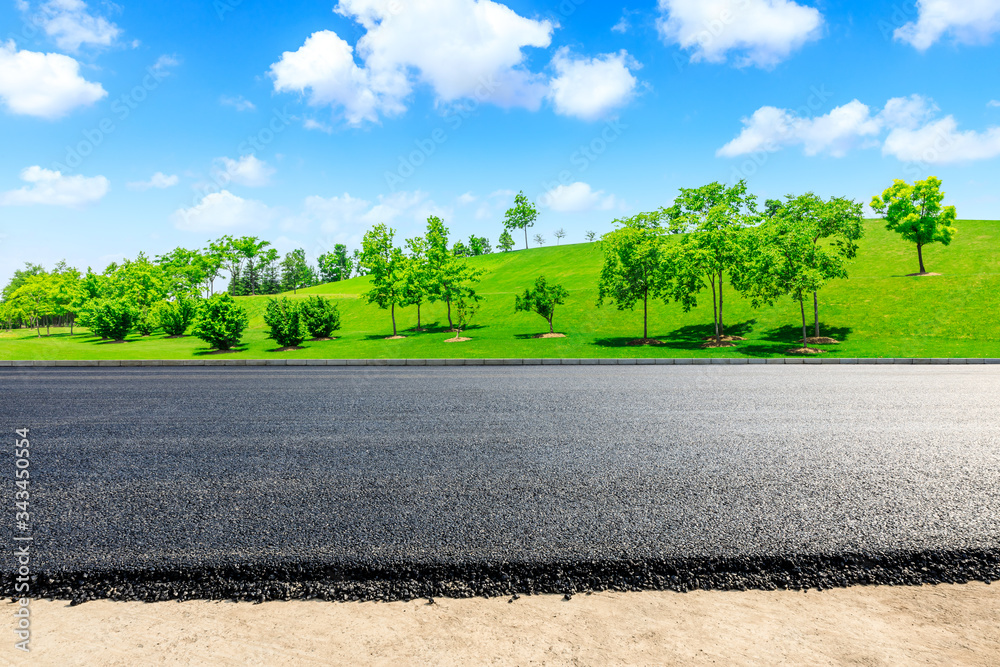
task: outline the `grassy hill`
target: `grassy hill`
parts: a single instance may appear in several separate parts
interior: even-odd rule
[[[397,323],[406,340],[385,341],[392,329],[388,312],[366,304],[361,297],[369,282],[363,278],[301,290],[293,298],[319,294],[339,300],[343,325],[339,340],[304,344],[305,350],[275,353],[276,344],[266,337],[262,316],[266,297],[239,299],[252,317],[242,357],[333,358],[566,357],[783,356],[801,334],[798,304],[787,298],[774,307],[754,310],[731,289],[726,294],[726,320],[729,330],[749,339],[734,348],[707,351],[700,346],[711,333],[711,297],[686,315],[677,305],[658,302],[650,309],[650,334],[666,343],[660,348],[633,348],[625,343],[642,335],[641,310],[622,312],[612,306],[596,307],[597,281],[602,259],[599,244],[582,244],[482,256],[468,261],[486,272],[480,290],[484,300],[464,343],[445,343],[447,320],[443,304],[427,305],[422,312],[427,334],[406,331],[416,325],[416,309],[397,310]],[[851,267],[851,279],[833,282],[820,294],[823,334],[843,341],[840,345],[825,347],[827,357],[1000,357],[1000,221],[964,221],[957,224],[960,233],[950,247],[934,246],[924,250],[928,270],[944,275],[933,277],[905,277],[917,271],[916,248],[874,221],[869,222],[857,261]],[[39,340],[24,330],[0,336],[0,359],[112,359],[189,358],[206,352],[203,342],[193,338],[166,340],[161,334],[145,339],[133,336],[127,344],[104,344],[87,335],[70,337],[64,332]],[[556,330],[568,334],[566,339],[534,339],[534,335],[548,330],[543,317],[513,311],[514,294],[524,290],[541,273],[569,289],[569,301],[556,311]]]

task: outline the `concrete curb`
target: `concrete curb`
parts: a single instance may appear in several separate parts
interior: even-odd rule
[[[258,360],[236,359],[150,360],[98,360],[60,361],[49,360],[35,361],[0,360],[0,368],[81,367],[234,367],[261,366],[307,367],[330,366],[350,367],[455,366],[518,366],[643,365],[711,366],[720,365],[985,365],[1000,365],[1000,359],[961,359],[957,358],[929,359],[901,358],[897,359],[799,358],[754,359],[748,358],[694,358],[548,359],[362,359],[340,360],[274,359]]]

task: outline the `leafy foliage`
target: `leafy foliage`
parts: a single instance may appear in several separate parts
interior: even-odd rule
[[[391,310],[393,329],[393,336],[398,335],[395,313],[396,306],[405,306],[408,298],[405,271],[405,258],[401,250],[393,245],[395,231],[383,224],[379,224],[365,234],[362,244],[363,248],[361,264],[371,278],[371,289],[363,295],[365,300],[382,308]]]
[[[525,311],[537,313],[546,319],[550,328],[550,333],[554,333],[553,322],[555,307],[564,304],[569,292],[560,284],[548,284],[544,276],[539,276],[536,280],[534,286],[528,289],[521,295],[515,297],[515,312]]]
[[[140,316],[138,309],[128,300],[111,298],[112,299],[99,299],[90,307],[89,327],[93,333],[100,337],[117,341],[124,341],[130,332],[135,328]]]
[[[503,252],[508,252],[514,248],[514,242],[512,237],[508,230],[504,230],[501,234],[499,239],[498,246]]]
[[[175,300],[162,302],[157,308],[156,313],[159,325],[167,335],[177,337],[186,335],[188,329],[193,322],[197,311],[196,301],[179,295]]]
[[[650,298],[656,298],[661,292],[664,252],[662,238],[663,230],[660,224],[661,215],[657,213],[644,213],[614,222],[620,227],[602,238],[604,259],[599,281],[598,307],[611,300],[619,310],[632,310],[638,302],[642,301],[644,316],[643,339],[648,339],[648,307]]]
[[[533,226],[538,216],[538,211],[536,206],[521,191],[515,197],[515,202],[514,206],[505,212],[504,227],[508,232],[515,229],[520,229],[524,230],[525,236],[525,242],[526,250],[528,247],[528,235],[527,230]]]
[[[237,304],[227,292],[213,296],[203,302],[198,310],[198,314],[192,330],[193,335],[206,342],[214,349],[223,350],[229,350],[240,344],[244,332],[249,324],[249,319],[245,310]]]
[[[299,309],[301,319],[312,338],[328,338],[341,327],[341,320],[338,306],[332,301],[321,296],[310,296],[301,303]]]
[[[295,347],[305,340],[305,330],[298,305],[290,299],[286,297],[281,299],[273,298],[268,300],[264,315],[264,320],[269,329],[269,334],[282,348]]]
[[[942,180],[932,176],[922,181],[916,181],[912,186],[901,180],[895,180],[893,185],[884,191],[881,197],[873,197],[871,208],[885,218],[887,230],[899,233],[906,240],[917,245],[920,274],[926,274],[922,251],[925,245],[940,243],[946,246],[950,244],[957,231],[951,224],[956,220],[956,210],[954,206],[941,206],[945,195],[941,190]]]

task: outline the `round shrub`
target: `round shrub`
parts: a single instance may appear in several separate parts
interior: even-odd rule
[[[119,342],[123,341],[135,327],[139,318],[139,312],[129,301],[116,299],[99,299],[93,301],[89,309],[88,322],[90,330],[97,336]]]
[[[310,296],[301,303],[300,310],[301,316],[311,337],[316,338],[328,338],[341,327],[340,316],[338,306],[333,302],[321,296]]]
[[[192,331],[193,335],[209,344],[212,348],[220,350],[229,350],[240,344],[243,333],[249,324],[249,318],[244,309],[240,307],[228,293],[224,293],[215,295],[204,301],[199,309]]]
[[[305,338],[305,333],[298,305],[290,299],[286,298],[278,299],[273,298],[268,301],[264,316],[265,322],[269,328],[271,337],[283,348],[298,346]]]
[[[175,301],[163,302],[158,306],[156,313],[159,325],[168,336],[176,337],[184,336],[194,320],[197,310],[196,303],[190,299],[179,297]]]

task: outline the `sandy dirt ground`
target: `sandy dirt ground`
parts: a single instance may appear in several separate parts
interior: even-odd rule
[[[603,593],[563,600],[560,596],[524,597],[510,604],[506,599],[440,600],[389,604],[369,603],[275,602],[262,605],[206,602],[136,603],[93,602],[71,608],[66,602],[32,601],[32,654],[16,652],[12,632],[6,632],[0,662],[15,665],[243,665],[247,664],[512,665],[1000,665],[1000,586],[972,584],[963,586],[856,588],[818,592]],[[6,625],[12,629],[14,605],[5,603]]]

